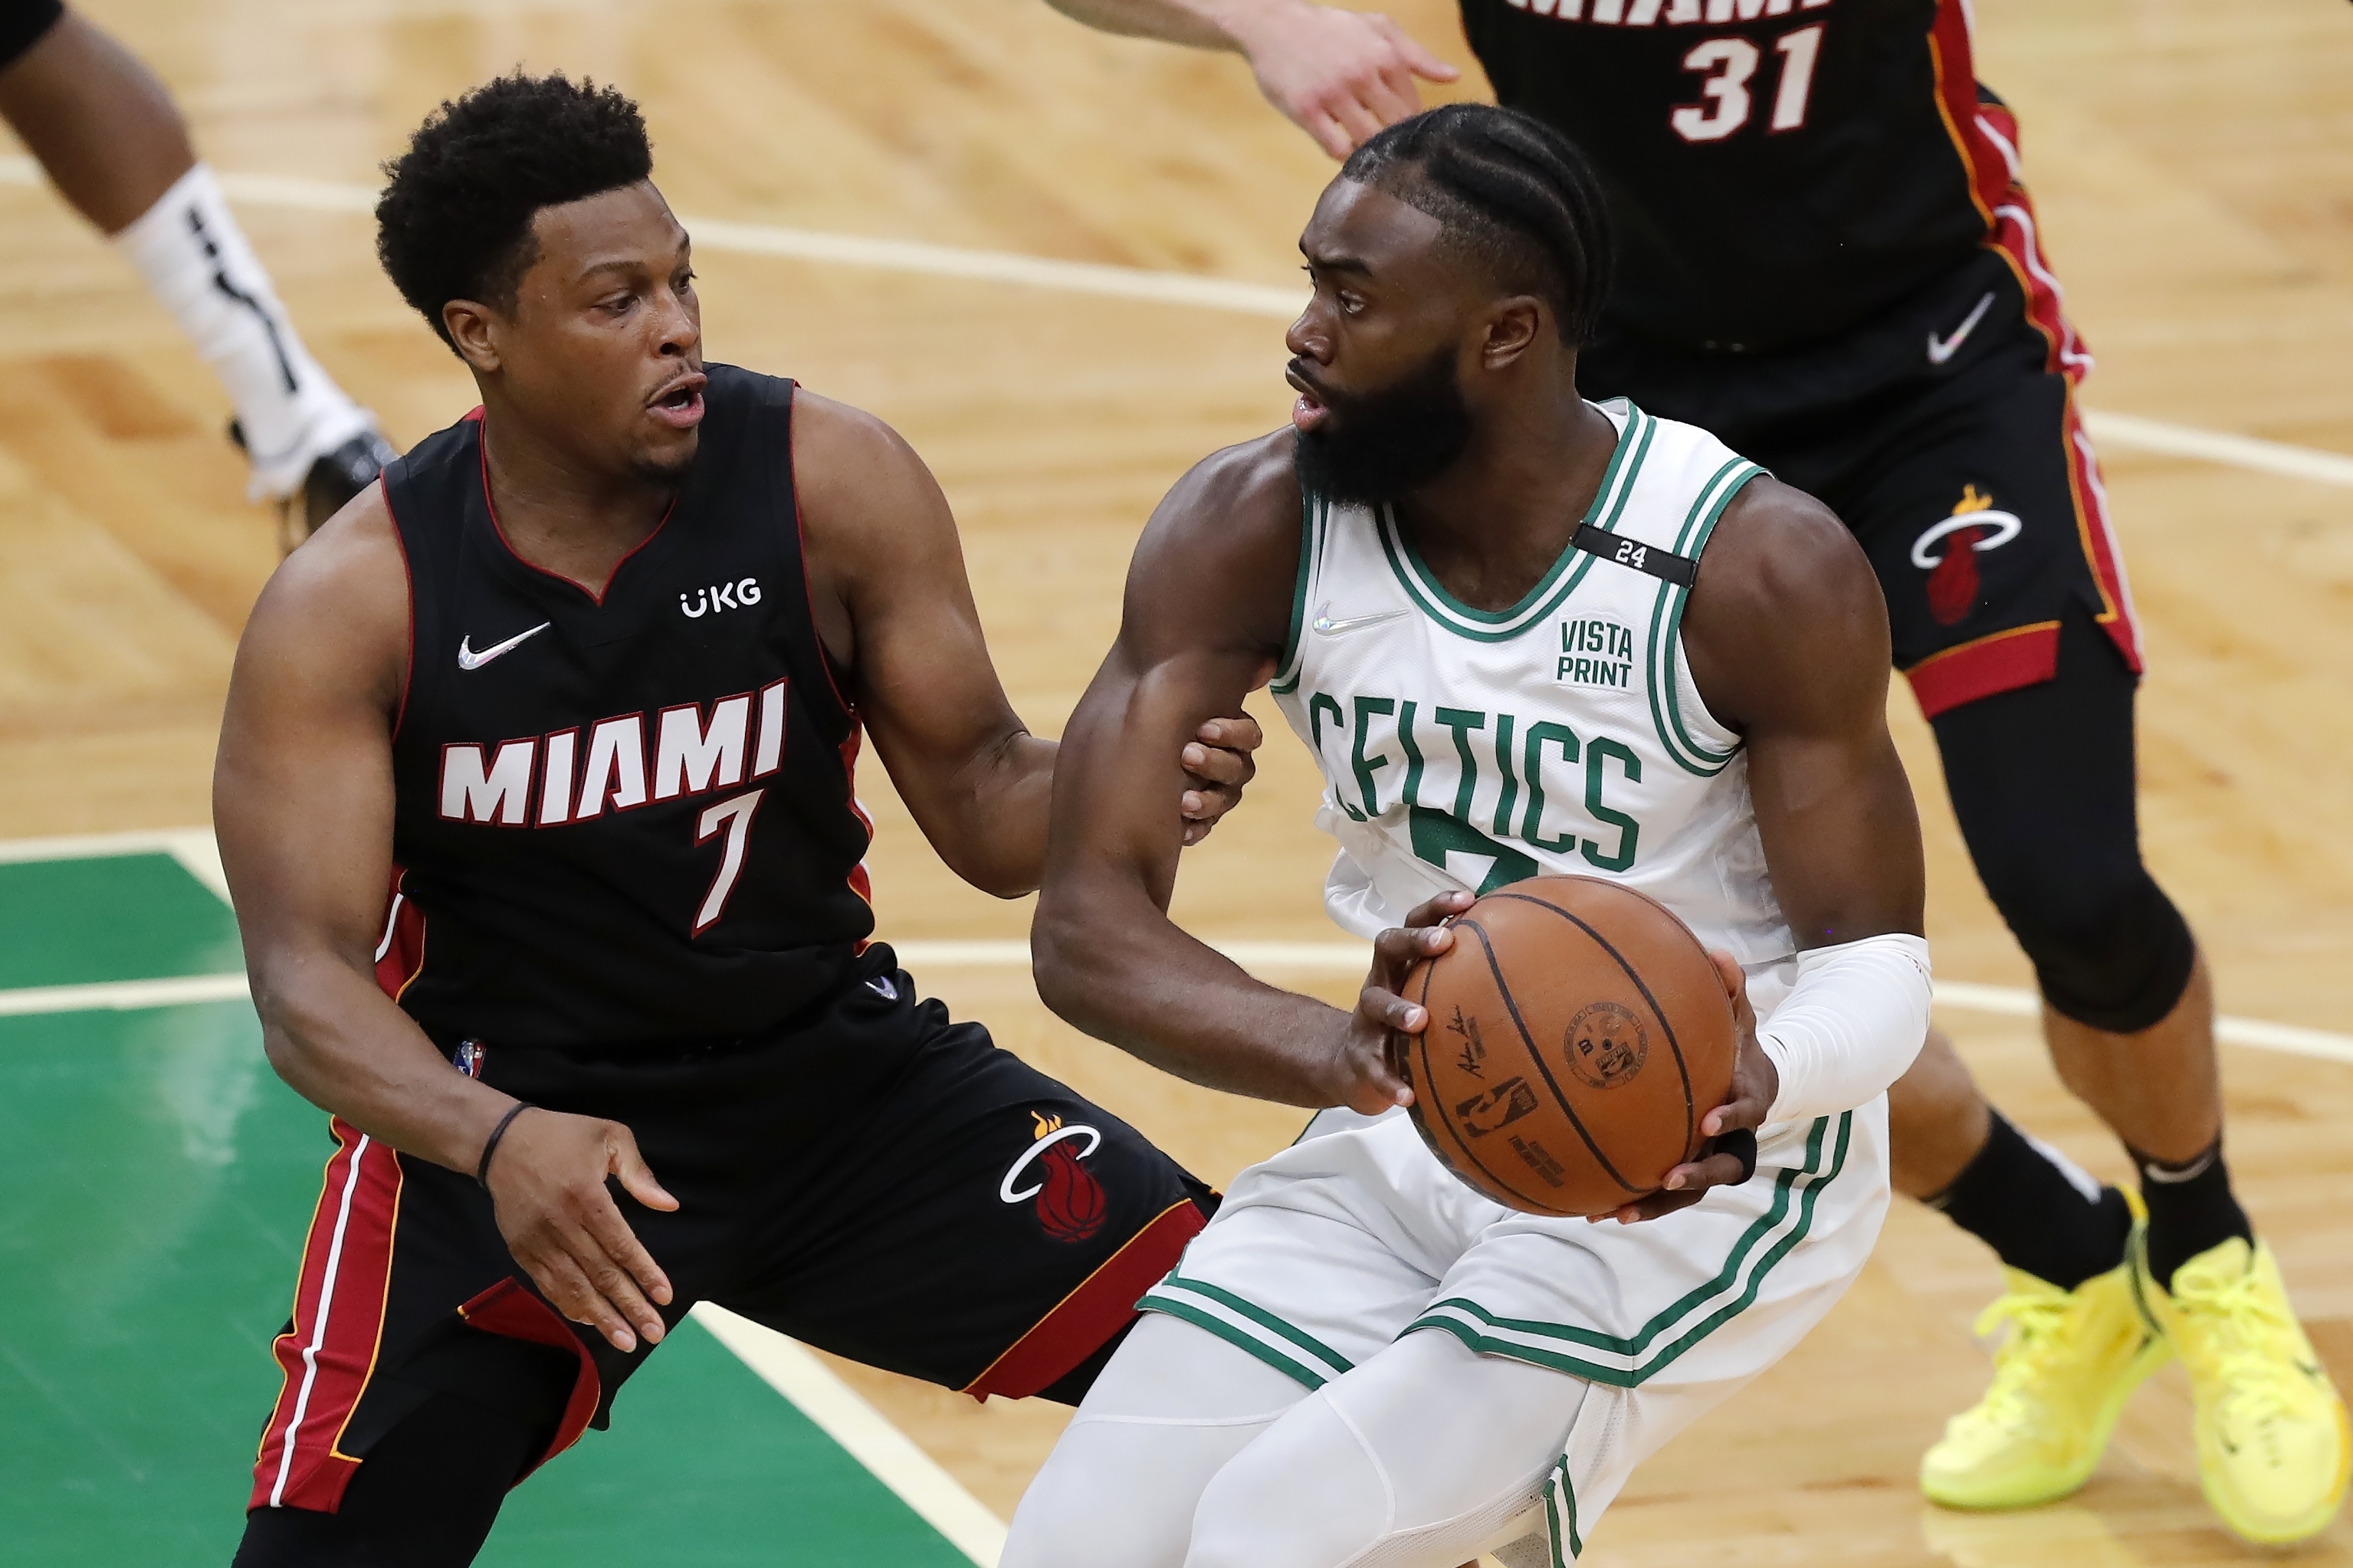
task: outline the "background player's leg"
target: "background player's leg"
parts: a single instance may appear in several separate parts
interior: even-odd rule
[[[2209,1500],[2232,1530],[2257,1542],[2287,1542],[2315,1534],[2332,1518],[2345,1493],[2348,1439],[2345,1410],[2297,1322],[2275,1268],[2232,1191],[2222,1155],[2211,994],[2189,927],[2141,864],[2137,830],[2133,701],[2137,679],[2090,617],[2078,611],[2063,619],[2057,679],[1951,709],[1935,721],[1956,812],[1989,893],[2034,963],[2045,1000],[2049,1043],[2063,1079],[2120,1135],[2138,1165],[2149,1224],[2138,1268],[2149,1312],[2182,1356],[2191,1379],[2201,1480]],[[2030,1352],[2034,1331],[2020,1318],[2021,1336]],[[2129,1376],[2104,1397],[2120,1400]],[[1993,1395],[1978,1414],[1998,1416]]]
[[[320,1568],[346,1564],[374,1568],[461,1568],[474,1560],[512,1484],[546,1451],[563,1408],[558,1390],[545,1411],[525,1418],[445,1394],[429,1398],[376,1442],[353,1475],[338,1512],[263,1508],[252,1510],[232,1568]]]
[[[2152,1270],[2162,1282],[2183,1262],[2232,1237],[2253,1237],[2216,1152],[2221,1120],[2210,995],[2189,927],[2142,865],[2137,837],[2133,705],[2137,679],[2090,618],[2079,611],[2063,623],[2057,679],[1950,709],[1934,721],[1957,817],[1989,894],[2034,963],[2045,1001],[2050,1044],[2063,1079],[2116,1131],[2144,1170]],[[2168,1176],[2203,1159],[2203,1173],[2186,1183]]]
[[[2019,1131],[1988,1103],[1947,1036],[1932,1027],[1920,1056],[1889,1095],[1893,1183],[1897,1191],[1936,1208],[1993,1247],[2005,1265],[2066,1290],[2123,1264],[2132,1220],[2124,1194],[2101,1185],[2057,1149]]]
[[[1339,1568],[1377,1563],[1380,1568],[1455,1568],[1538,1503],[1591,1385],[1564,1373],[1476,1353],[1449,1334],[1424,1331],[1409,1336],[1295,1405],[1219,1470],[1201,1497],[1185,1568]]]
[[[218,190],[209,168],[197,161],[184,121],[161,81],[127,49],[78,15],[67,13],[0,71],[0,111],[62,193],[136,268],[219,378],[236,410],[237,427],[253,467],[252,499],[294,500],[301,522],[291,543],[372,480],[393,452],[375,431],[374,417],[340,389],[310,356]]]
[[[1141,1320],[1089,1391],[1071,1426],[1024,1496],[1011,1524],[1002,1568],[1176,1568],[1185,1561],[1194,1514],[1204,1488],[1229,1459],[1309,1393],[1305,1386],[1238,1347],[1186,1321],[1155,1312]]]

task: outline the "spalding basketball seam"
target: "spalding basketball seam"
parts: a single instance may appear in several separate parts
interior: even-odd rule
[[[1697,1125],[1692,1086],[1683,1055],[1666,1013],[1636,970],[1609,941],[1582,918],[1548,901],[1525,895],[1500,892],[1490,898],[1528,902],[1571,921],[1606,952],[1637,987],[1664,1033],[1677,1066],[1686,1108],[1686,1152],[1693,1152]]]
[[[1445,1104],[1445,1097],[1436,1095],[1435,1075],[1430,1061],[1430,1031],[1427,1027],[1414,1039],[1420,1051],[1422,1086],[1431,1090],[1433,1111],[1461,1154],[1465,1163],[1495,1184],[1517,1197],[1533,1210],[1566,1217],[1568,1211],[1519,1187],[1491,1166],[1490,1163],[1479,1158]],[[1421,994],[1418,1000],[1428,1013],[1428,998],[1437,964],[1434,959],[1423,964]],[[1437,1149],[1424,1121],[1416,1123],[1434,1157],[1452,1170],[1452,1163]],[[1450,923],[1479,930],[1474,922],[1462,920]],[[1468,1180],[1456,1171],[1457,1179]]]
[[[1538,1070],[1542,1074],[1556,1102],[1591,1154],[1611,1180],[1630,1194],[1641,1194],[1648,1191],[1627,1182],[1599,1148],[1557,1082],[1521,1016],[1482,928],[1467,920],[1457,923],[1469,926],[1477,934],[1499,993]]]

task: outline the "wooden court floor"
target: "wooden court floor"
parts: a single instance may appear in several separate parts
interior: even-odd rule
[[[1259,103],[1240,64],[1091,36],[1028,0],[93,0],[84,7],[164,71],[221,170],[361,184],[433,102],[516,62],[610,79],[644,102],[657,139],[657,179],[685,215],[1284,285],[1293,239],[1329,165]],[[2353,13],[2305,0],[1978,0],[1982,74],[2019,110],[2046,238],[2100,365],[2086,395],[2093,407],[2353,453]],[[0,838],[204,824],[214,728],[236,633],[273,563],[269,521],[246,504],[218,392],[130,274],[46,189],[0,183]],[[1058,731],[1113,630],[1121,570],[1145,512],[1189,461],[1282,418],[1280,324],[1263,316],[714,251],[701,259],[711,356],[788,374],[891,418],[933,463],[956,507],[999,669],[1034,728]],[[2143,828],[2152,863],[2204,938],[2228,1014],[2341,1030],[2353,977],[2353,489],[2113,447],[2104,456],[2152,658],[2142,703]],[[1745,1561],[2096,1566],[2242,1561],[2199,1501],[2178,1371],[2141,1394],[2093,1486],[2066,1505],[1994,1519],[1939,1513],[1910,1487],[1917,1453],[1983,1377],[1968,1321],[1998,1283],[1985,1253],[1932,1215],[1899,1208],[1877,1259],[1830,1322],[1782,1365],[1649,1465],[1592,1538],[1588,1563],[1623,1568],[1736,1552]],[[2353,1066],[2227,1047],[2233,1167],[2340,1382],[2353,1384],[2353,1159],[2337,1130],[2353,1111]],[[471,405],[465,376],[375,272],[364,216],[257,205],[243,217],[319,358],[408,442]],[[1292,1136],[1298,1116],[1177,1086],[1052,1021],[1018,969],[939,968],[927,984],[1219,1180]],[[1188,927],[1217,938],[1324,941],[1308,762],[1278,737],[1247,811],[1190,858],[1176,904]],[[1061,1416],[844,1374],[999,1516],[1008,1512]],[[1900,689],[1890,707],[1930,826],[1931,930],[1943,978],[2019,986],[2027,973],[1959,853],[1923,726]],[[935,865],[876,769],[862,783],[880,822],[873,865],[884,935],[902,940],[1018,938],[1028,910],[964,889]],[[2123,1171],[2110,1140],[2058,1089],[2025,1022],[1955,1010],[1943,1016],[2001,1105],[2107,1176]],[[1469,64],[1444,5],[1391,7],[1441,54]],[[2353,1528],[2341,1521],[2305,1559],[2353,1564]],[[250,1308],[262,1334],[284,1308],[274,1288]]]

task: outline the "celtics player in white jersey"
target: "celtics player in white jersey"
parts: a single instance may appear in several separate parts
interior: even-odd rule
[[[1302,237],[1315,294],[1289,335],[1295,427],[1207,458],[1162,503],[1137,550],[1121,637],[1067,730],[1035,949],[1040,994],[1077,1026],[1196,1082],[1323,1110],[1298,1144],[1243,1173],[1088,1396],[1015,1517],[1005,1568],[1448,1568],[1485,1549],[1520,1568],[1572,1559],[1635,1464],[1786,1352],[1831,1307],[1868,1258],[1889,1201],[1884,1090],[1920,1050],[1929,1013],[1921,847],[1910,792],[1884,724],[1888,622],[1868,561],[1835,517],[1695,429],[1577,395],[1577,353],[1606,289],[1610,239],[1593,176],[1565,137],[1512,110],[1456,104],[1383,131],[1347,162]],[[1399,1037],[1440,1026],[1397,994],[1409,963],[1451,943],[1440,921],[1484,889],[1544,870],[1615,878],[1667,903],[1713,952],[1743,1026],[1732,1098],[1702,1121],[1713,1145],[1609,1223],[1536,1218],[1496,1205],[1446,1174],[1412,1130],[1391,1055]],[[1322,822],[1341,842],[1326,899],[1341,925],[1377,940],[1374,973],[1353,1014],[1260,984],[1166,920],[1182,828],[1158,804],[1167,746],[1268,679],[1326,779]]]

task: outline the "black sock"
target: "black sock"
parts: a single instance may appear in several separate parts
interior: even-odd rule
[[[2193,1160],[2175,1164],[2163,1163],[2137,1151],[2131,1151],[2142,1176],[2142,1194],[2148,1211],[2147,1250],[2150,1275],[2168,1291],[2174,1273],[2189,1260],[2234,1237],[2254,1242],[2250,1221],[2232,1191],[2219,1138]]]
[[[2066,1290],[2122,1263],[2132,1219],[2123,1194],[2103,1187],[2095,1199],[2087,1197],[2074,1181],[1996,1110],[1986,1143],[1948,1186],[1926,1201],[1994,1248],[2004,1263]]]

